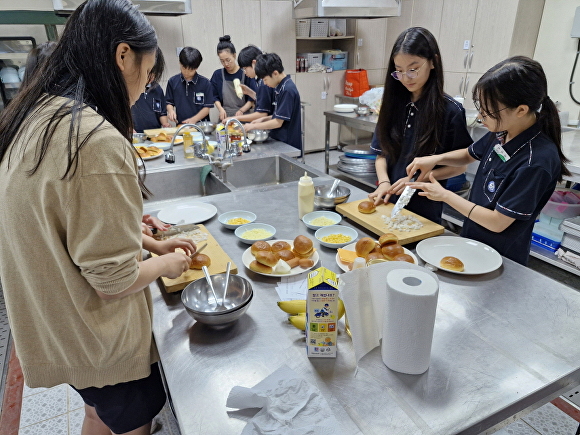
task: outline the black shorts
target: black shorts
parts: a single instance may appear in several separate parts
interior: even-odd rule
[[[162,409],[166,400],[166,396],[158,366],[156,362],[151,367],[151,374],[145,378],[100,388],[90,387],[80,390],[73,387],[81,396],[84,402],[88,405],[95,408],[97,414],[104,423],[116,434],[122,434],[136,429],[150,422]]]

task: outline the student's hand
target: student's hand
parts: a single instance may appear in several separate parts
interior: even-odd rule
[[[259,123],[264,122],[266,121],[268,117],[266,116],[267,117],[262,117],[255,120],[251,121],[251,124],[255,124]]]
[[[190,117],[192,118],[189,118],[183,121],[182,124],[195,124],[197,122],[194,117]]]
[[[241,89],[242,87],[243,94],[247,95],[250,97],[255,100],[256,98],[256,92],[246,85],[245,84],[241,84]]]
[[[142,228],[142,233],[148,236],[153,237],[153,234],[151,230],[148,225],[142,222],[141,224]]]
[[[162,255],[170,253],[175,252],[178,248],[183,250],[187,255],[191,255],[196,252],[197,248],[195,244],[191,239],[183,238],[174,238],[166,240],[158,241],[155,245],[155,254]]]
[[[223,123],[227,117],[227,115],[226,111],[222,108],[221,108],[217,110],[219,110],[219,117],[222,122]]]
[[[162,124],[162,127],[165,128],[170,128],[171,126],[171,124],[170,123],[169,123]]]
[[[422,171],[416,181],[423,181],[428,179],[428,175],[433,168],[437,165],[439,156],[433,155],[434,156],[417,157],[407,166],[406,171],[408,176],[411,177],[418,170]]]
[[[172,226],[169,224],[167,224],[163,222],[156,217],[154,217],[148,214],[144,215],[143,214],[142,222],[150,226],[159,230],[164,231],[170,228]]]
[[[393,184],[390,187],[389,192],[390,194],[401,195],[406,186],[406,183],[410,182],[409,181],[410,177],[406,176],[408,177],[403,177],[398,180]]]
[[[172,252],[161,256],[165,263],[164,272],[161,276],[166,277],[172,279],[176,279],[189,269],[189,265],[191,264],[191,258],[184,254],[180,252]]]
[[[387,203],[391,195],[389,192],[391,185],[388,183],[384,183],[379,185],[376,190],[368,195],[369,200],[373,201],[375,205],[382,203]]]
[[[435,201],[441,201],[445,202],[448,197],[451,193],[450,191],[442,187],[440,183],[436,180],[432,172],[429,175],[429,182],[418,182],[408,183],[407,185],[415,189],[419,189],[423,191],[416,193],[421,196],[425,196],[429,199]]]
[[[238,110],[235,114],[236,117],[244,115],[244,114],[245,113],[240,110]]]
[[[169,109],[167,115],[169,120],[177,124],[178,120],[177,118],[177,114],[175,110],[173,109]]]

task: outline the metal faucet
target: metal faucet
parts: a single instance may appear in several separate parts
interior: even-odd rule
[[[207,148],[208,143],[204,133],[200,126],[193,124],[182,124],[174,134],[172,138],[170,146],[168,150],[165,155],[165,161],[168,163],[175,163],[175,156],[173,151],[174,145],[175,140],[181,130],[188,127],[191,127],[201,133],[203,139],[202,142],[202,157],[210,159],[210,164],[211,162],[210,156],[207,154],[208,146]]]
[[[243,142],[246,143],[246,134],[244,128],[242,124],[239,120],[235,118],[230,118],[224,125],[224,129],[226,132],[225,137],[226,143],[224,155],[220,157],[215,158],[213,163],[217,167],[221,169],[222,179],[225,183],[226,179],[226,171],[228,167],[233,166],[233,157],[238,155],[238,151],[237,146],[233,145],[230,140],[230,137],[227,131],[227,128],[230,123],[236,123],[240,128],[243,135]],[[229,161],[224,161],[228,158],[229,156]]]

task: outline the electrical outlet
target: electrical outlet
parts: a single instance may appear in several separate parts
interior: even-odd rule
[[[465,40],[464,43],[463,49],[466,50],[470,49],[470,40]]]
[[[176,54],[178,57],[181,52],[183,48],[184,47],[176,47]]]
[[[359,38],[357,42],[358,47],[362,47],[363,45],[363,38]]]
[[[327,92],[322,91],[324,92],[321,93],[321,99],[323,100],[327,99]]]

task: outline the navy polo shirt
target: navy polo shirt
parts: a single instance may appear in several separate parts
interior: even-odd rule
[[[169,79],[166,92],[166,103],[174,106],[177,113],[179,123],[194,116],[205,107],[211,108],[214,104],[214,99],[213,88],[209,80],[197,72],[191,81],[186,81],[181,74],[177,74]],[[202,120],[209,120],[209,116],[205,116]]]
[[[218,69],[214,71],[211,79],[211,83],[213,87],[214,97],[213,102],[218,101],[223,105],[223,94],[222,89],[223,85],[222,74],[222,69]],[[243,74],[242,67],[235,74],[229,74],[224,68],[223,70],[226,81],[232,81],[237,78],[244,84],[253,90],[257,92],[258,88],[256,80],[249,77]],[[244,102],[251,101],[255,101],[250,97],[244,94]]]
[[[561,170],[561,165],[557,146],[544,134],[537,123],[502,146],[510,157],[506,162],[502,161],[493,149],[495,145],[504,141],[505,133],[496,134],[490,132],[468,148],[469,154],[480,162],[470,193],[470,200],[476,204],[516,219],[513,223],[501,233],[495,233],[466,218],[460,235],[482,242],[496,249],[500,254],[526,266],[528,260],[533,227],[535,220],[555,189]]]
[[[267,115],[273,114],[275,107],[274,89],[264,84],[262,79],[257,81],[256,104],[255,111],[258,112],[264,113]]]
[[[274,94],[275,108],[271,119],[279,119],[283,120],[282,126],[276,129],[271,130],[270,137],[290,145],[301,150],[301,132],[300,95],[295,85],[288,75],[274,88]]]
[[[166,102],[162,88],[156,82],[150,86],[148,86],[145,92],[141,94],[138,100],[131,108],[132,116],[134,124],[134,128],[136,132],[141,133],[146,129],[155,129],[161,127],[160,116],[167,116],[166,106]]]
[[[466,124],[465,111],[462,105],[449,96],[445,94],[445,108],[443,136],[440,144],[435,150],[433,154],[439,154],[467,147],[473,142],[468,132]],[[415,140],[415,125],[422,116],[429,116],[429,113],[424,113],[421,98],[416,102],[410,102],[405,106],[406,116],[405,114],[404,140],[400,158],[394,161],[386,156],[389,180],[393,183],[402,178],[407,176],[406,168],[416,156],[414,148]],[[440,223],[443,206],[443,202],[433,201],[415,193],[405,208],[436,223]],[[371,151],[378,155],[383,155],[376,130],[371,143]],[[391,195],[389,202],[396,203],[399,197],[398,195]],[[446,187],[447,180],[438,180],[442,186]]]

